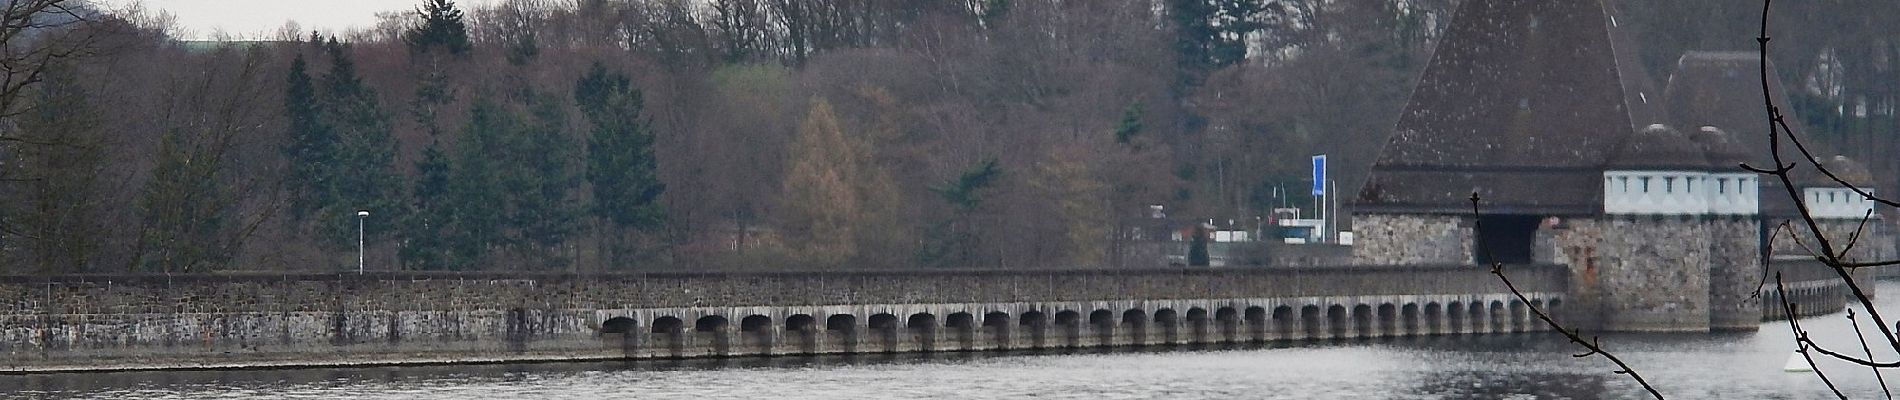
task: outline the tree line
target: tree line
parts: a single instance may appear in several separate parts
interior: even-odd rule
[[[1342,188],[1350,188],[1375,155],[1456,1],[1181,0],[1141,1],[1001,0],[643,0],[507,1],[471,9],[447,0],[425,0],[410,10],[385,14],[375,27],[347,32],[311,32],[291,23],[272,37],[212,43],[180,40],[161,12],[141,9],[97,10],[73,0],[30,0],[3,15],[21,35],[5,45],[29,57],[12,64],[0,98],[0,271],[15,273],[189,272],[232,270],[346,270],[354,267],[359,226],[372,270],[552,270],[556,271],[957,267],[1012,268],[1140,266],[1154,261],[1130,255],[1153,204],[1179,219],[1249,222],[1276,207],[1308,207],[1306,156],[1331,153]],[[1652,34],[1681,46],[1700,45],[1697,33]]]

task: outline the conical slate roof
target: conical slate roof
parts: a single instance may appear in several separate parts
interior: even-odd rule
[[[1697,171],[1709,169],[1710,165],[1703,148],[1678,131],[1663,124],[1653,124],[1625,138],[1620,150],[1606,165],[1606,169],[1619,170],[1688,170]]]
[[[1465,0],[1460,5],[1367,180],[1352,203],[1361,212],[1470,213],[1468,198],[1474,190],[1486,198],[1488,211],[1501,213],[1594,214],[1600,210],[1602,167],[1635,128],[1657,122],[1650,101],[1660,100],[1627,45],[1627,36],[1601,0]]]
[[[1842,181],[1863,188],[1871,188],[1874,182],[1871,170],[1862,164],[1843,155],[1837,155],[1821,159],[1821,165]],[[1796,185],[1803,187],[1841,187],[1840,182],[1823,174],[1816,170],[1810,165],[1803,165],[1794,176]]]
[[[1759,168],[1773,167],[1767,116],[1764,109],[1761,76],[1762,62],[1757,52],[1718,52],[1698,51],[1683,54],[1667,84],[1665,96],[1670,121],[1678,126],[1711,126],[1722,130],[1740,150],[1743,162]],[[1798,215],[1787,189],[1781,187],[1779,179],[1764,175],[1761,179],[1760,195],[1761,215],[1769,217],[1788,218]],[[1814,171],[1791,144],[1784,142],[1782,148],[1783,161],[1798,164],[1791,177],[1798,188],[1816,185],[1835,186],[1834,182]],[[1826,162],[1829,154],[1838,154],[1835,150],[1806,132],[1799,116],[1789,115],[1787,119],[1792,130],[1803,138],[1803,143]],[[1768,91],[1785,113],[1792,113],[1785,86],[1777,79],[1769,79]],[[1735,171],[1734,163],[1719,163],[1717,171]],[[1767,66],[1769,77],[1779,76],[1770,62]],[[1856,169],[1857,164],[1850,164],[1846,169]]]
[[[1746,149],[1725,131],[1718,127],[1712,126],[1702,126],[1695,132],[1690,134],[1690,138],[1698,145],[1707,159],[1711,172],[1742,172],[1740,165],[1747,161]]]
[[[1726,52],[1692,51],[1679,58],[1676,70],[1670,77],[1664,94],[1670,122],[1676,126],[1713,126],[1728,134],[1745,156],[1744,161],[1753,166],[1766,168],[1772,165],[1769,152],[1768,120],[1764,107],[1760,73],[1761,63],[1757,52]],[[1777,79],[1770,79],[1769,89],[1785,112],[1791,112],[1785,89]],[[1791,146],[1785,143],[1784,159],[1793,163],[1801,158]],[[1804,140],[1804,144],[1824,154],[1834,154],[1816,140]],[[1789,118],[1791,128],[1804,138],[1809,138],[1796,118]],[[1771,77],[1776,76],[1771,63],[1768,67]],[[1728,163],[1724,167],[1732,167],[1737,163]]]

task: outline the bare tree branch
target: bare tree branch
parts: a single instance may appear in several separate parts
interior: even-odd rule
[[[1847,398],[1814,361],[1811,351],[1826,351],[1813,345],[1812,341],[1808,340],[1808,334],[1800,325],[1797,315],[1797,305],[1787,300],[1786,288],[1781,275],[1778,271],[1776,275],[1777,290],[1779,297],[1783,300],[1782,304],[1784,311],[1788,317],[1790,330],[1797,339],[1797,353],[1801,355],[1816,375],[1837,397],[1843,400]]]
[[[1841,259],[1844,254],[1833,251],[1834,247],[1812,213],[1787,169],[1773,174],[1782,183],[1782,187],[1795,204],[1795,208],[1821,250],[1818,256],[1822,262],[1835,272],[1852,294],[1855,300],[1863,306],[1890,346],[1900,351],[1900,341],[1864,289],[1857,284],[1851,275],[1851,268],[1858,266],[1871,266],[1900,264],[1900,260],[1869,263],[1855,263]],[[1776,165],[1786,165],[1781,149],[1783,140],[1793,143],[1812,166],[1836,182],[1870,199],[1889,205],[1894,203],[1876,198],[1858,186],[1841,179],[1817,161],[1796,136],[1773,99],[1768,72],[1768,45],[1771,39],[1767,32],[1771,0],[1764,0],[1758,39],[1758,70],[1769,127],[1771,156]]]
[[[1792,171],[1798,164],[1784,161],[1782,146],[1784,140],[1793,145],[1799,156],[1834,184],[1844,187],[1878,204],[1892,207],[1900,204],[1874,195],[1858,185],[1843,178],[1819,161],[1812,151],[1793,130],[1773,97],[1768,72],[1769,17],[1772,0],[1763,0],[1758,37],[1758,71],[1770,136],[1769,147],[1771,157],[1777,168],[1770,170],[1744,167],[1749,170],[1774,176],[1795,205],[1795,209],[1803,224],[1812,235],[1817,248],[1808,252],[1838,277],[1857,303],[1864,309],[1888,346],[1900,352],[1900,337],[1894,336],[1894,329],[1881,314],[1864,288],[1854,278],[1851,272],[1858,268],[1894,265],[1900,265],[1900,260],[1850,261],[1853,257],[1849,254],[1864,236],[1868,223],[1875,215],[1871,209],[1866,212],[1846,240],[1845,245],[1837,249],[1813,214],[1792,177]],[[1781,274],[1776,272],[1777,291],[1800,353],[1813,366],[1814,353],[1873,369],[1884,393],[1889,399],[1893,396],[1878,368],[1900,367],[1900,361],[1888,362],[1876,361],[1852,309],[1848,310],[1848,318],[1867,358],[1832,351],[1816,343],[1800,325],[1797,304],[1788,298]],[[1847,398],[1816,365],[1814,371],[1838,398]],[[1789,234],[1800,244],[1801,235]]]
[[[1868,359],[1873,359],[1873,354],[1864,335],[1860,335],[1860,327],[1852,309],[1849,308],[1846,317],[1850,322],[1856,337],[1861,345],[1864,353]],[[1874,374],[1881,387],[1883,393],[1886,398],[1892,398],[1892,393],[1884,379],[1884,377],[1879,368],[1872,368]]]
[[[1873,217],[1873,211],[1869,208],[1859,221],[1855,230],[1850,233],[1847,243],[1840,252],[1844,256],[1852,251],[1852,250],[1859,242],[1867,226],[1867,222]]]
[[[1603,349],[1597,337],[1591,337],[1589,341],[1584,340],[1579,330],[1567,328],[1550,317],[1547,312],[1536,307],[1526,295],[1503,273],[1503,262],[1493,262],[1490,271],[1506,286],[1513,295],[1541,321],[1562,334],[1573,343],[1585,348],[1588,352],[1572,355],[1578,358],[1599,355],[1616,365],[1614,373],[1629,376],[1640,385],[1652,396],[1657,399],[1665,398],[1644,378],[1619,357]],[[1470,198],[1472,206],[1473,228],[1475,235],[1482,231],[1482,223],[1478,222],[1480,214],[1479,210],[1480,196],[1474,191]],[[1495,257],[1486,257],[1495,261]]]

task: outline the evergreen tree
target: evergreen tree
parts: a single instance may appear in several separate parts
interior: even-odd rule
[[[1214,24],[1216,10],[1210,0],[1168,0],[1166,9],[1175,37],[1175,50],[1182,72],[1199,72],[1209,70],[1213,63],[1212,47],[1219,39],[1219,29]]]
[[[1175,38],[1175,49],[1181,72],[1188,84],[1198,85],[1203,75],[1218,68],[1244,61],[1247,55],[1247,36],[1262,28],[1260,17],[1267,7],[1262,0],[1168,0],[1166,10]]]
[[[665,222],[665,211],[659,201],[666,187],[657,176],[657,161],[653,154],[654,136],[650,123],[643,115],[644,103],[642,92],[634,87],[627,75],[608,71],[601,63],[595,63],[576,84],[574,96],[591,130],[588,141],[586,178],[592,189],[592,214],[605,225],[602,235],[602,252],[607,255],[607,262],[618,265],[624,261],[625,246],[622,241],[628,230],[650,231],[659,227]]]
[[[308,63],[301,54],[293,60],[287,80],[284,104],[291,141],[284,150],[289,160],[293,219],[310,223],[318,237],[325,245],[342,246],[355,243],[358,233],[357,210],[395,212],[400,208],[399,181],[393,166],[396,149],[388,117],[381,109],[375,93],[362,82],[345,46],[332,40],[319,46],[330,59],[331,68],[318,79],[312,79]],[[363,234],[372,237],[385,236],[392,224],[365,224]]]
[[[488,99],[478,98],[471,107],[470,119],[456,147],[453,167],[449,169],[451,178],[446,186],[450,201],[446,208],[448,218],[443,235],[447,239],[444,263],[452,269],[470,269],[485,259],[493,249],[507,245],[506,225],[511,205],[504,193],[505,168],[512,163],[503,158],[516,152],[509,147],[508,138],[521,130],[519,118]]]
[[[470,269],[473,261],[464,248],[456,247],[464,237],[458,227],[456,198],[451,183],[454,179],[451,159],[442,146],[443,128],[438,120],[442,108],[453,102],[455,95],[441,55],[433,50],[439,48],[450,56],[462,54],[469,48],[463,14],[450,1],[426,0],[419,12],[421,22],[402,33],[402,39],[412,55],[411,62],[417,63],[414,96],[410,104],[410,116],[431,140],[415,164],[418,175],[413,185],[408,212],[402,221],[405,236],[399,254],[407,268],[430,270],[447,270]]]
[[[979,208],[983,202],[983,196],[987,190],[1000,181],[1004,173],[996,159],[987,159],[981,163],[966,170],[956,179],[943,186],[936,187],[932,189],[953,206],[957,212],[970,212]]]
[[[419,12],[422,16],[422,22],[402,34],[403,40],[415,57],[410,58],[412,63],[418,63],[414,99],[411,103],[411,117],[433,138],[439,138],[443,130],[437,120],[440,108],[453,102],[455,95],[443,57],[435,55],[431,49],[440,47],[451,55],[460,55],[467,51],[469,44],[461,12],[451,2],[444,0],[429,0]],[[538,53],[538,48],[532,50]]]
[[[477,98],[469,112],[470,118],[451,154],[446,155],[432,144],[417,165],[419,176],[415,188],[414,215],[406,225],[416,233],[406,243],[405,254],[411,264],[423,269],[474,269],[498,255],[520,256],[520,260],[545,263],[536,267],[549,267],[564,261],[553,250],[571,236],[578,216],[579,168],[575,160],[577,152],[566,132],[566,115],[561,104],[549,95],[530,98],[528,119],[487,98]]]
[[[1187,256],[1187,261],[1189,266],[1210,266],[1210,257],[1208,247],[1207,231],[1201,226],[1197,225],[1193,231]]]
[[[411,102],[411,117],[428,133],[429,137],[433,139],[441,137],[441,128],[437,121],[439,108],[450,103],[454,97],[451,88],[448,75],[437,65],[433,63],[420,69],[415,95],[415,100]]]
[[[1143,111],[1143,106],[1141,102],[1137,101],[1128,106],[1124,111],[1122,118],[1115,130],[1115,138],[1117,143],[1122,144],[1130,144],[1133,140],[1144,128],[1141,118]]]
[[[984,195],[1000,182],[1004,174],[996,159],[989,159],[967,169],[958,177],[932,189],[951,206],[951,215],[930,227],[926,233],[924,246],[919,249],[918,261],[924,265],[941,267],[966,266],[974,261],[970,251],[978,245],[974,224],[975,215],[984,203]]]
[[[520,126],[521,130],[513,135],[520,142],[510,150],[520,156],[508,170],[507,193],[512,205],[509,220],[521,244],[530,247],[522,251],[528,256],[547,262],[546,267],[553,267],[565,262],[551,252],[555,246],[565,242],[574,231],[580,212],[577,195],[581,180],[578,166],[574,160],[580,155],[568,133],[566,108],[553,95],[535,95],[529,100],[531,123]]]
[[[427,53],[438,48],[452,55],[462,55],[468,52],[471,48],[463,12],[457,8],[452,0],[426,0],[421,8],[417,10],[420,20],[418,24],[403,33],[403,39],[412,53]]]
[[[356,211],[395,212],[401,203],[398,197],[400,182],[393,167],[395,148],[388,116],[381,109],[375,93],[361,81],[348,54],[348,48],[332,42],[327,49],[332,61],[332,68],[324,75],[317,123],[328,135],[332,143],[320,144],[329,154],[313,165],[306,165],[317,178],[313,187],[317,194],[313,200],[322,201],[314,206],[318,235],[331,245],[353,244],[359,234]],[[392,224],[365,224],[362,233],[373,238],[386,235]]]
[[[413,201],[403,224],[406,237],[399,253],[405,264],[413,268],[429,270],[456,269],[457,264],[451,264],[449,243],[445,234],[453,221],[453,204],[450,189],[451,172],[449,160],[440,147],[439,143],[432,143],[422,152],[422,157],[416,164],[418,176],[414,184]]]
[[[290,163],[290,183],[293,195],[292,216],[298,219],[307,217],[323,205],[333,202],[321,188],[328,186],[326,172],[331,161],[335,139],[320,118],[321,109],[316,89],[308,70],[308,63],[300,53],[293,61],[287,81],[286,94],[284,99],[290,142],[284,150]]]
[[[170,273],[201,272],[218,268],[227,262],[233,255],[219,244],[231,221],[229,213],[233,197],[219,182],[223,175],[216,154],[192,143],[183,131],[175,129],[166,132],[161,138],[157,164],[142,191],[139,202],[144,218],[139,244],[138,268],[145,271]]]

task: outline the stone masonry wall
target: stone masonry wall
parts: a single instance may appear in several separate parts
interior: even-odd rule
[[[1719,319],[1723,326],[1736,329],[1753,328],[1759,310],[1743,300],[1753,289],[1751,266],[1754,230],[1744,227],[1746,221],[1706,221],[1701,217],[1610,216],[1597,218],[1572,218],[1539,229],[1535,255],[1538,262],[1569,266],[1570,304],[1559,316],[1575,326],[1618,331],[1706,331]],[[1726,304],[1717,314],[1711,304],[1719,300]],[[1747,291],[1737,293],[1746,279]],[[1727,289],[1711,291],[1714,284]],[[1712,270],[1710,265],[1722,265],[1721,270]],[[1712,261],[1721,253],[1722,262]]]
[[[0,315],[265,312],[284,313],[348,310],[434,311],[478,309],[568,309],[587,308],[822,305],[872,303],[919,303],[1095,300],[1107,298],[1167,299],[1232,297],[1396,294],[1488,292],[1496,282],[1484,268],[1442,264],[1407,266],[1342,266],[1285,268],[972,271],[968,270],[851,272],[756,273],[549,274],[399,273],[277,275],[91,275],[40,277],[0,277]]]
[[[1709,302],[1711,245],[1709,227],[1696,217],[1606,217],[1603,229],[1603,246],[1598,249],[1598,278],[1605,310],[1600,328],[1615,331],[1707,331],[1710,326]]]
[[[1436,264],[1464,264],[1474,261],[1471,223],[1464,217],[1441,215],[1355,214],[1353,226],[1356,237],[1353,252],[1353,262],[1360,264],[1391,265]]]
[[[851,308],[877,304],[1040,304],[1057,302],[1299,298],[1374,296],[1497,294],[1502,288],[1486,269],[1459,265],[1437,266],[1348,266],[1319,268],[1018,271],[921,271],[790,273],[619,274],[609,275],[393,273],[330,275],[245,275],[0,277],[0,372],[266,366],[621,358],[626,354],[617,344],[601,342],[607,318],[634,313],[678,312],[688,331],[706,310],[772,310],[803,307]],[[1527,292],[1560,293],[1568,286],[1556,266],[1526,266],[1513,269],[1520,287]],[[865,325],[869,314],[859,317],[854,324]]]
[[[1561,321],[1579,327],[1594,327],[1599,325],[1604,306],[1600,267],[1601,259],[1600,250],[1603,245],[1603,222],[1597,219],[1578,218],[1559,220],[1558,224],[1540,227],[1533,253],[1536,262],[1567,266],[1571,287],[1569,291],[1570,304],[1558,316]]]
[[[1862,261],[1888,260],[1896,257],[1894,242],[1883,221],[1878,219],[1869,220],[1863,229],[1858,219],[1817,219],[1817,224],[1832,246],[1837,249],[1844,248],[1851,240],[1854,244],[1848,255],[1851,260]],[[1814,240],[1811,228],[1799,219],[1775,219],[1765,222],[1773,237],[1770,245],[1775,256],[1810,256],[1819,251],[1818,242]],[[1852,240],[1858,230],[1861,239]]]
[[[1711,236],[1709,279],[1710,328],[1718,330],[1754,330],[1758,328],[1763,306],[1760,298],[1754,295],[1761,283],[1762,271],[1759,237],[1760,220],[1752,217],[1715,217],[1706,222]]]

